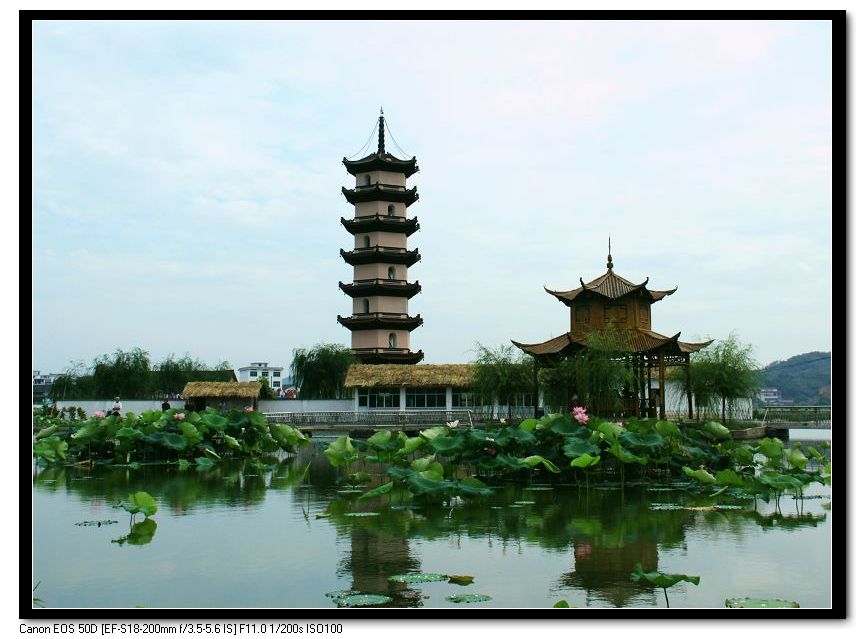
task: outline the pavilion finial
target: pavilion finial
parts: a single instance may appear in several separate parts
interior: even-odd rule
[[[378,131],[378,154],[382,156],[385,152],[385,129],[384,120],[383,109],[384,108],[380,107],[380,111]]]
[[[611,246],[610,237],[608,234],[608,250],[607,263],[607,267],[608,271],[613,269],[613,264],[611,254]]]

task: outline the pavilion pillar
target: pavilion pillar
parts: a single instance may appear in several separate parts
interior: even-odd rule
[[[539,417],[539,387],[538,382],[539,370],[539,366],[537,358],[533,356],[533,393],[534,415],[536,419]]]
[[[665,357],[661,354],[659,357],[659,418],[663,420],[666,419],[665,408],[665,372],[666,366]]]
[[[645,416],[650,416],[654,417],[653,411],[652,398],[651,375],[652,365],[651,357],[650,355],[646,357],[645,367],[646,385],[645,393],[646,391],[646,409]]]
[[[639,384],[639,416],[643,417],[647,416],[647,406],[646,399],[647,395],[645,385],[645,373],[646,363],[643,355],[639,355],[638,358]]]
[[[690,368],[690,353],[685,355],[686,389],[688,408],[688,419],[693,421],[693,411],[692,390]]]
[[[633,389],[633,416],[639,416],[640,402],[638,362],[638,355],[634,354],[631,359],[633,376],[632,391]]]

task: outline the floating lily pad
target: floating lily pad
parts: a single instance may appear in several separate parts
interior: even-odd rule
[[[713,507],[717,510],[740,510],[744,509],[744,506],[737,504],[718,504]]]
[[[388,580],[400,583],[424,583],[448,580],[448,575],[433,573],[408,573],[388,577]]]
[[[523,490],[532,491],[550,491],[555,489],[551,486],[530,486],[532,487],[527,487]]]
[[[73,525],[78,526],[95,526],[100,527],[104,525],[109,525],[119,523],[115,520],[95,520],[93,521],[86,521],[78,522]]]
[[[340,490],[336,491],[338,495],[339,494],[341,495],[350,494],[356,494],[364,492],[363,490],[359,489],[343,489],[345,490]]]
[[[378,594],[374,594],[358,593],[339,598],[335,598],[334,601],[339,607],[344,607],[379,605],[392,601],[392,597]]]
[[[496,510],[500,510],[504,508],[501,506],[492,506],[489,508]]]
[[[403,511],[408,511],[419,510],[418,506],[406,505],[392,505],[388,507],[390,510]]]
[[[362,594],[358,591],[354,590],[342,590],[338,591],[333,591],[325,594],[325,596],[334,599],[338,599],[353,595]]]
[[[797,602],[778,599],[759,599],[746,597],[744,598],[733,598],[725,600],[725,607],[730,608],[801,608]]]
[[[492,597],[484,594],[466,594],[462,595],[453,595],[446,597],[446,600],[455,603],[471,603],[489,601],[493,598]]]
[[[652,492],[668,492],[679,491],[681,488],[673,487],[651,487],[646,490]]]
[[[525,500],[518,500],[520,501],[515,501],[514,504],[523,505],[531,505],[536,503],[535,501]]]
[[[525,506],[524,504],[516,503],[509,505],[510,508],[524,508]]]
[[[666,503],[653,503],[649,505],[649,510],[660,511],[676,511],[684,509],[683,505],[678,504]]]
[[[473,581],[475,579],[471,576],[449,575],[449,580],[447,582],[463,586],[470,585]]]
[[[381,513],[375,512],[353,512],[351,513],[346,513],[346,517],[364,517],[377,516]]]

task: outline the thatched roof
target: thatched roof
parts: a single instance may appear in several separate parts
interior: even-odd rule
[[[439,365],[429,364],[418,365],[354,364],[349,367],[344,383],[344,387],[466,387],[471,385],[473,365],[467,364],[443,364]]]
[[[256,381],[250,382],[188,382],[184,388],[182,395],[187,398],[194,397],[210,397],[229,398],[233,397],[252,398],[258,398],[260,391],[260,383]]]

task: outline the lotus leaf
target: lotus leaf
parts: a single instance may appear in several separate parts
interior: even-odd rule
[[[332,442],[324,452],[332,465],[336,467],[347,464],[358,458],[357,452],[348,436],[341,436]]]
[[[394,485],[393,481],[390,481],[375,488],[365,493],[358,498],[358,501],[364,500],[370,498],[377,497],[389,493],[393,489]]]
[[[158,444],[164,447],[174,450],[181,451],[186,448],[186,440],[182,435],[175,433],[167,433],[162,431],[158,431],[141,438],[145,441]]]
[[[461,437],[437,437],[429,442],[429,444],[437,453],[448,456],[461,451],[464,446],[464,439]]]
[[[463,595],[453,595],[446,597],[446,600],[455,603],[472,603],[490,601],[492,597],[482,594],[465,594]]]
[[[665,438],[670,439],[676,439],[680,438],[681,434],[680,430],[677,425],[665,420],[660,420],[655,423],[653,427],[656,433]]]
[[[419,448],[427,441],[421,437],[412,437],[404,440],[402,447],[393,454],[398,457],[404,457],[414,453]]]
[[[65,459],[68,446],[67,442],[61,440],[58,436],[54,435],[43,439],[33,444],[33,455],[49,462],[54,462]]]
[[[379,447],[386,445],[391,439],[392,435],[391,431],[383,430],[382,431],[378,431],[368,438],[366,442],[372,446]]]
[[[350,517],[363,517],[378,516],[381,514],[377,512],[353,512],[349,513],[346,513],[345,516]]]
[[[627,431],[620,434],[618,442],[625,446],[636,454],[651,455],[657,455],[665,445],[664,440],[660,434],[652,432],[642,436],[633,432]]]
[[[351,474],[346,477],[346,481],[352,485],[356,485],[363,484],[368,482],[372,479],[368,472],[363,471],[359,471]],[[310,466],[307,464],[307,468]]]
[[[420,432],[419,434],[424,438],[429,441],[434,440],[438,438],[447,436],[450,432],[448,428],[443,426],[436,426],[438,427],[433,427]]]
[[[595,444],[591,443],[587,440],[573,438],[569,438],[561,451],[568,457],[579,457],[583,455],[596,456],[600,454],[600,448]]]
[[[190,468],[191,464],[188,460],[182,459],[178,461],[178,466],[179,470],[184,471]]]
[[[807,465],[808,461],[807,457],[797,447],[792,449],[786,449],[784,453],[787,461],[790,465],[803,471]]]
[[[572,459],[570,465],[573,467],[583,468],[587,468],[596,465],[600,460],[600,455],[590,455],[585,453],[574,459]]]
[[[700,430],[718,440],[726,440],[731,438],[731,432],[723,425],[714,421],[710,421],[700,425]]]
[[[723,469],[715,473],[715,482],[722,486],[730,486],[741,487],[745,486],[745,480],[733,471],[729,469]]]
[[[152,424],[160,420],[163,416],[163,412],[160,410],[144,410],[140,416],[140,420],[146,424]]]
[[[553,463],[540,455],[534,455],[520,459],[520,462],[528,467],[534,467],[541,463],[549,472],[555,473],[559,473],[560,469]]]
[[[434,463],[426,470],[419,472],[418,476],[424,479],[431,480],[443,480],[443,466],[439,463]]]
[[[704,469],[695,470],[683,465],[682,470],[686,475],[704,484],[713,484],[717,481],[714,476]]]
[[[636,455],[617,442],[614,442],[606,451],[625,464],[632,463],[639,463],[640,465],[644,465],[648,462],[648,458],[644,456],[640,456]]]
[[[497,468],[504,470],[519,470],[525,468],[519,459],[513,456],[501,454],[493,458],[493,465]]]
[[[466,496],[482,496],[492,494],[493,490],[476,478],[471,477],[459,481],[457,487],[461,495]]]
[[[548,491],[555,490],[550,486],[532,486],[524,489],[524,490],[531,491]]]
[[[228,425],[228,419],[216,413],[206,412],[201,418],[201,420],[207,427],[217,431],[223,431]]]
[[[700,576],[690,576],[682,574],[670,574],[653,571],[647,573],[643,571],[641,564],[636,564],[634,570],[630,575],[630,580],[634,582],[644,582],[666,589],[682,581],[686,581],[695,585],[699,585],[700,581]]]
[[[205,457],[195,457],[196,469],[199,470],[204,471],[212,469],[215,463],[209,458]]]
[[[471,585],[475,579],[471,576],[448,575],[448,583],[451,583],[463,586]]]
[[[385,595],[375,594],[358,593],[344,596],[344,597],[333,599],[338,606],[344,606],[348,607],[378,605],[384,604],[393,601],[391,597]]]
[[[526,419],[519,424],[518,428],[526,432],[530,433],[534,431],[539,423],[539,419],[530,418]]]
[[[605,421],[598,424],[596,430],[603,434],[606,439],[611,442],[615,442],[625,430],[624,427]]]
[[[399,574],[388,577],[388,581],[393,581],[399,583],[404,583],[408,584],[415,583],[424,583],[441,581],[445,581],[449,579],[448,575],[436,573],[408,573],[406,574]]]
[[[144,545],[151,542],[158,526],[155,520],[147,518],[146,519],[133,525],[128,535],[112,541],[112,543],[117,543],[121,545],[128,543],[132,545]]]
[[[408,478],[407,483],[410,491],[415,494],[424,495],[444,495],[447,491],[456,487],[455,482],[447,480],[437,480],[424,478],[416,474]]]
[[[118,430],[115,434],[115,438],[122,441],[126,441],[131,442],[139,439],[145,435],[139,430],[134,428],[128,427],[123,427]]]
[[[250,424],[246,413],[233,408],[226,417],[227,421],[227,426],[233,430],[239,430]]]
[[[800,606],[797,602],[778,599],[758,599],[746,597],[744,598],[733,598],[725,600],[725,607],[730,608],[799,608]]]
[[[278,444],[280,448],[287,452],[292,452],[294,448],[299,444],[304,444],[308,443],[308,437],[295,427],[285,424],[270,424],[270,435]]]
[[[783,442],[779,439],[775,438],[763,438],[759,445],[759,452],[769,459],[771,460],[778,459],[782,456],[784,448]]]
[[[188,447],[193,447],[203,440],[203,436],[195,426],[184,421],[180,423],[178,427],[186,441]]]
[[[757,477],[757,480],[775,490],[800,490],[804,485],[800,480],[791,475],[768,472],[764,472]]]
[[[35,435],[35,439],[38,440],[52,435],[58,431],[60,426],[56,424],[43,429],[42,429]]]
[[[501,432],[505,436],[505,440],[509,442],[511,440],[523,445],[530,445],[536,443],[537,439],[534,434],[525,431],[517,427],[509,427]],[[504,446],[508,444],[503,443],[498,445]],[[499,443],[498,438],[496,438],[496,443]]]
[[[223,433],[222,437],[225,442],[232,448],[239,450],[241,450],[241,445],[238,440],[231,436],[227,434]]]
[[[254,411],[246,414],[249,421],[250,426],[254,428],[260,432],[264,432],[266,428],[267,424],[266,418],[259,411]]]
[[[571,607],[566,600],[560,600],[554,604],[552,608],[569,608]]]
[[[104,429],[103,420],[89,420],[70,437],[78,443],[86,444],[92,442],[101,434]]]
[[[435,459],[435,455],[430,455],[416,459],[411,462],[410,467],[413,471],[421,472],[428,469]]]
[[[122,504],[122,507],[131,514],[143,513],[145,517],[149,517],[157,512],[157,505],[155,499],[149,493],[142,491],[128,495],[128,501]]]
[[[572,416],[559,415],[553,420],[552,420],[549,427],[552,432],[563,435],[569,435],[581,432],[587,431],[586,427],[575,420]]]

